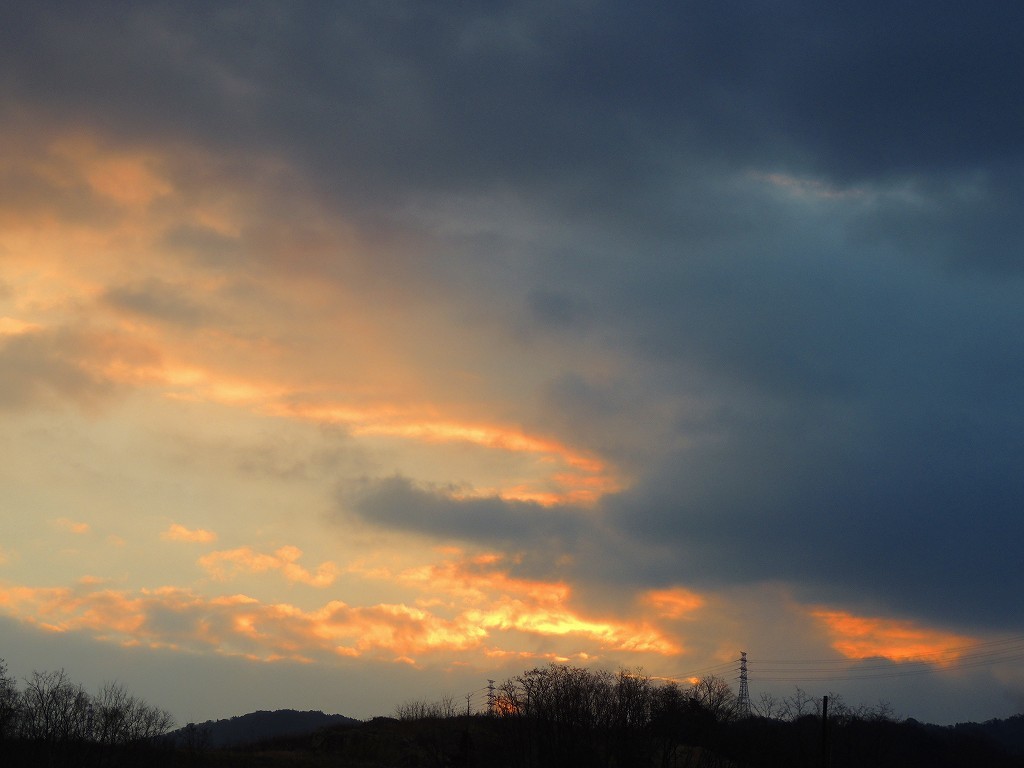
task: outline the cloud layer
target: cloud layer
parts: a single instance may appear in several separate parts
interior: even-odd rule
[[[1005,3],[933,6],[699,3],[628,7],[620,2],[338,6],[269,0],[255,3],[35,3],[0,11],[0,401],[8,436],[0,446],[0,502],[15,531],[0,560],[7,613],[33,625],[167,647],[210,627],[198,649],[325,662],[337,651],[416,660],[445,648],[473,653],[481,669],[497,657],[629,659],[636,652],[674,668],[720,664],[756,636],[783,638],[770,616],[751,618],[740,594],[769,590],[813,628],[811,645],[842,657],[879,653],[900,664],[922,648],[1021,632],[1023,610],[1004,596],[1020,585],[1024,448],[1024,245],[1020,9]],[[433,613],[410,569],[432,551],[431,587],[441,603],[454,598],[449,547],[468,554],[462,579],[496,593]],[[699,642],[685,626],[702,614],[710,635]],[[112,579],[115,587],[85,590],[81,577]],[[379,557],[378,579],[351,564]],[[503,584],[480,555],[499,557]],[[528,584],[560,585],[541,598]],[[792,654],[815,651],[793,637]]]

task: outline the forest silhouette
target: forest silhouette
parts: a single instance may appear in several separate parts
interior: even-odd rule
[[[887,704],[849,706],[835,692],[817,699],[798,688],[788,697],[761,696],[754,702],[741,702],[724,679],[710,675],[687,684],[652,679],[639,670],[607,671],[555,664],[526,671],[491,687],[484,710],[475,712],[446,695],[436,701],[410,700],[397,706],[392,716],[363,721],[317,712],[264,712],[172,730],[171,715],[133,695],[119,683],[108,683],[92,695],[63,672],[34,672],[19,685],[0,658],[0,764],[7,766],[322,766],[462,768],[776,768],[859,767],[898,768],[1024,767],[1024,715],[981,723],[938,726],[897,718]]]

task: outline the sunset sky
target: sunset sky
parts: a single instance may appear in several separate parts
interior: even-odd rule
[[[734,681],[740,650],[749,654],[751,696],[837,693],[850,704],[889,701],[897,714],[937,722],[1004,717],[1024,710],[1024,171],[1024,6],[1015,3],[773,2],[39,2],[4,3],[0,15],[0,654],[17,677],[61,667],[90,690],[114,678],[182,723],[270,708],[320,709],[360,718],[389,713],[404,700],[447,696],[482,707],[486,684],[555,661],[685,680],[710,672]]]

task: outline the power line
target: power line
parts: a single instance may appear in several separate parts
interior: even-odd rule
[[[887,679],[981,668],[1024,660],[1024,635],[946,648],[938,651],[917,654],[915,658],[903,660],[886,660],[882,657],[861,660],[848,658],[816,659],[777,659],[754,662],[753,667],[756,680],[763,682],[819,682]]]
[[[882,656],[869,657],[861,660],[849,658],[840,659],[826,665],[824,661],[807,662],[791,661],[787,667],[778,666],[782,661],[773,662],[757,663],[758,668],[766,672],[788,673],[792,671],[818,671],[826,673],[834,670],[835,666],[848,666],[862,660],[871,663],[861,664],[856,668],[864,670],[888,669],[892,664],[924,664],[946,668],[993,664],[1005,661],[1014,661],[1024,656],[1024,644],[1001,649],[975,653],[947,654],[942,656],[921,654],[904,660],[887,660]]]
[[[668,676],[664,679],[673,680],[687,680],[693,678],[698,678],[710,675],[720,671],[725,671],[734,669],[737,662],[735,659],[716,665]]]

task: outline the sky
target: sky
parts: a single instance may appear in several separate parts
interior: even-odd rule
[[[319,709],[361,718],[392,713],[401,702],[450,696],[482,708],[487,684],[553,661],[685,681],[712,672],[734,683],[740,651],[748,653],[750,695],[837,694],[851,704],[887,701],[898,715],[944,723],[1008,716],[1024,710],[1024,516],[1024,144],[1022,6],[1001,2],[434,2],[38,2],[0,8],[0,653],[16,676],[62,667],[89,689],[114,679],[184,723],[272,708]]]

